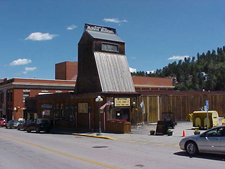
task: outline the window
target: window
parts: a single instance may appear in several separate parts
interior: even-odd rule
[[[78,113],[88,113],[88,103],[78,103]]]
[[[222,127],[220,128],[213,129],[209,131],[206,133],[206,137],[218,137],[225,136],[225,128]]]
[[[0,96],[1,103],[4,103],[4,93],[1,93]]]
[[[13,99],[13,94],[14,93],[10,92],[9,102],[10,100],[12,103]]]
[[[110,44],[102,43],[102,51],[116,52],[118,52],[118,45],[112,44]]]
[[[13,98],[13,96],[12,91],[9,90],[7,94],[7,101],[12,102]]]
[[[23,92],[23,102],[25,102],[26,97],[29,97],[30,96],[30,92]]]

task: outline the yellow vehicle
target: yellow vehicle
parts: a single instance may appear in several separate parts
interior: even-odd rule
[[[222,125],[225,125],[225,119],[222,119]]]
[[[193,127],[206,128],[207,128],[207,111],[194,111],[192,117]],[[219,125],[219,119],[218,112],[214,110],[210,110],[209,112],[208,110],[208,128],[210,128],[215,127]]]

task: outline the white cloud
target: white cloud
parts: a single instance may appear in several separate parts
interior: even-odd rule
[[[130,67],[129,68],[130,72],[132,73],[136,73],[137,71],[138,70]]]
[[[68,30],[72,30],[78,27],[74,25],[70,25],[72,26],[68,26],[67,29]]]
[[[189,58],[189,56],[185,55],[187,56],[173,56],[167,59],[170,60],[184,60],[184,58]]]
[[[117,18],[104,18],[103,21],[106,22],[119,23],[119,24],[123,22],[129,22],[126,20],[120,20]]]
[[[36,32],[32,33],[24,40],[40,41],[46,40],[50,40],[57,36],[58,36],[58,35],[46,33]]]
[[[37,69],[37,67],[26,67],[24,72],[22,73],[25,74],[29,72],[33,71]]]
[[[132,59],[136,59],[136,57],[131,57]]]
[[[30,59],[19,59],[12,61],[10,64],[10,66],[15,66],[28,64],[32,62]]]
[[[153,70],[151,71],[147,71],[147,74],[154,73],[157,71]]]

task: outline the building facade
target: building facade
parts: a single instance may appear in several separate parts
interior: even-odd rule
[[[29,119],[29,115],[26,114],[25,99],[28,97],[32,97],[38,95],[57,93],[60,93],[73,91],[75,83],[75,81],[50,80],[32,79],[28,79],[15,78],[11,79],[4,79],[0,84],[0,117],[6,118],[8,120],[14,119],[17,120],[20,118]]]
[[[83,128],[91,130],[98,130],[100,123],[103,130],[104,130],[109,119],[118,119],[132,122],[137,119],[136,114],[137,116],[136,107],[139,102],[139,95],[135,90],[135,89],[125,54],[125,42],[118,37],[114,28],[103,27],[95,25],[85,24],[85,29],[78,45],[78,75],[76,81],[76,85],[74,85],[74,93],[63,93],[59,94],[37,96],[33,101],[36,101],[37,109],[37,117],[46,117],[50,119],[56,127],[72,127]],[[33,108],[28,104],[26,104],[27,110],[28,112]],[[67,65],[63,63],[61,69],[66,66]],[[67,76],[62,77],[66,78]]]
[[[92,123],[96,127],[95,121],[97,114],[92,114],[97,112],[96,103],[92,101],[100,94],[104,100],[101,104],[101,106],[109,101],[114,104],[105,108],[106,112],[107,118],[118,118],[125,119],[134,123],[142,119],[138,109],[140,109],[139,103],[141,102],[139,91],[143,92],[172,90],[174,87],[172,83],[172,79],[166,78],[158,78],[131,76],[127,60],[125,54],[125,42],[116,35],[116,29],[86,24],[84,32],[78,45],[78,62],[64,62],[55,64],[55,80],[27,79],[14,78],[12,79],[2,79],[0,82],[0,117],[4,117],[8,120],[22,118],[27,119],[38,116],[49,116],[53,122],[60,119],[59,125],[68,125],[68,120],[71,122],[74,117],[77,117],[73,124],[81,128],[84,123],[86,128],[89,123],[90,119],[95,119]],[[90,116],[84,113],[80,113],[79,107],[83,107],[83,112],[93,112]],[[27,107],[25,104],[25,99],[30,97],[27,102]],[[120,102],[124,102],[124,107]]]

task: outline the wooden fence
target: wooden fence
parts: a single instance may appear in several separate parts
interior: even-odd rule
[[[193,112],[194,111],[199,110],[205,105],[205,101],[209,99],[209,110],[216,110],[219,114],[219,116],[225,116],[225,95],[223,94],[213,95],[209,94],[187,95],[166,95],[160,94],[162,95],[155,95],[141,96],[142,101],[144,101],[145,105],[145,112],[142,116],[142,121],[149,122],[156,122],[160,120],[164,120],[163,117],[163,113],[172,113],[174,116],[175,121],[185,121],[189,120],[189,114]],[[141,111],[141,108],[139,108],[139,111]]]

